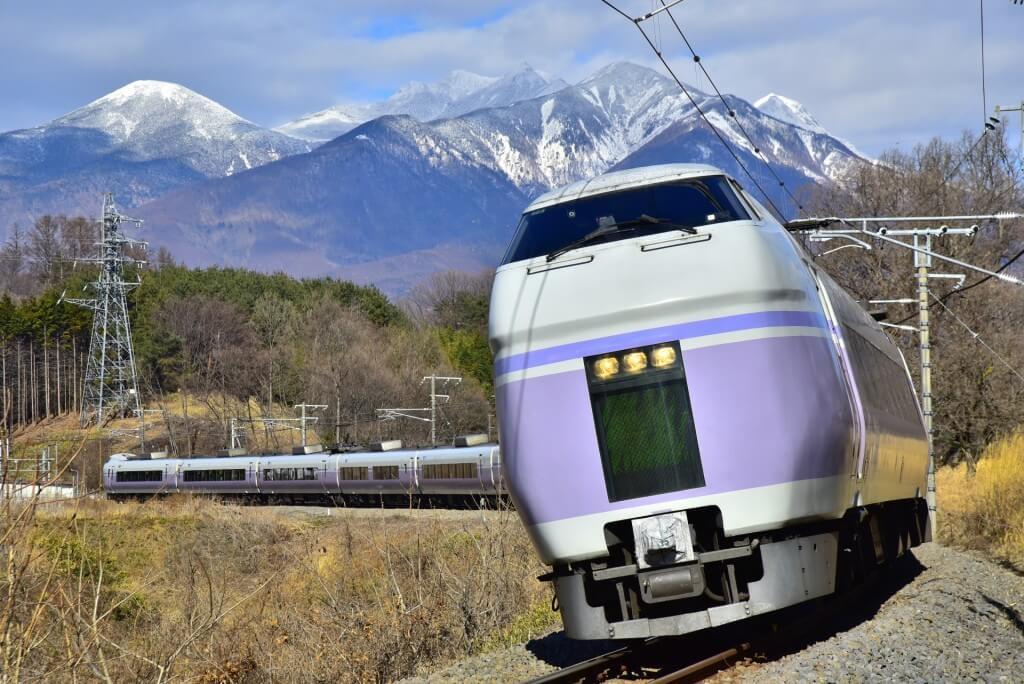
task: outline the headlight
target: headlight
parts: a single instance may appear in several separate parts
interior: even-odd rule
[[[647,356],[643,351],[629,352],[623,356],[623,363],[624,367],[627,372],[639,372],[646,368],[648,364]]]
[[[677,342],[663,342],[657,344],[610,353],[606,353],[585,358],[584,363],[591,381],[615,383],[636,381],[650,374],[664,374],[681,370],[681,353]]]
[[[675,348],[671,346],[663,346],[653,349],[651,356],[651,362],[653,366],[659,368],[669,366],[675,363],[677,356]]]
[[[593,370],[596,377],[603,380],[615,375],[619,372],[619,362],[617,358],[613,357],[607,357],[596,360],[593,364]]]

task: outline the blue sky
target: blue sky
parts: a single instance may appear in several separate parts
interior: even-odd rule
[[[282,3],[257,0],[157,2],[96,1],[87,3],[41,0],[29,3],[0,2],[0,131],[30,126],[50,120],[137,78],[167,80],[184,84],[260,124],[272,126],[340,102],[382,98],[409,80],[436,80],[456,67],[494,76],[513,70],[524,62],[573,82],[611,61],[625,59],[656,66],[650,51],[634,27],[596,0],[531,1],[399,0]],[[965,129],[980,130],[982,116],[978,3],[949,0],[850,0],[842,3],[687,0],[674,11],[721,88],[751,100],[772,91],[800,100],[826,127],[872,154],[895,145],[906,147],[935,135],[953,137]],[[1007,0],[985,0],[988,106],[1018,104],[1024,97],[1021,61],[1024,8]],[[672,26],[662,21],[649,24],[684,79],[704,87]],[[629,14],[640,14],[657,5],[657,0],[620,0]]]

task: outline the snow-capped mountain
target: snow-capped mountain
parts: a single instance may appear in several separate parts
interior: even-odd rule
[[[807,110],[802,104],[797,101],[775,93],[770,93],[753,103],[754,107],[782,121],[815,133],[826,134],[828,133]]]
[[[518,213],[537,193],[612,169],[675,161],[698,161],[720,166],[757,194],[754,185],[671,80],[639,65],[617,62],[572,86],[503,107],[477,109],[456,117],[420,121],[410,116],[384,116],[364,124],[306,154],[297,155],[236,176],[173,192],[139,210],[159,235],[172,236],[171,249],[193,263],[245,264],[260,268],[287,268],[297,273],[342,275],[372,282],[395,293],[441,267],[492,267],[518,218]],[[816,132],[770,115],[740,98],[726,96],[727,103],[691,88],[694,97],[783,212],[796,213],[786,195],[778,188],[729,113],[733,110],[790,189],[797,193],[801,187],[830,181],[859,159],[848,146],[825,132]]]
[[[412,82],[403,86],[384,102],[361,104],[340,104],[279,126],[276,130],[294,137],[321,142],[338,137],[361,124],[381,116],[394,115],[407,115],[419,121],[456,117],[477,109],[509,106],[520,101],[546,95],[568,86],[563,80],[542,73],[525,64],[519,70],[501,77],[489,77],[462,70],[456,70],[440,81],[433,83]]]
[[[259,126],[242,118],[217,103],[182,86],[158,81],[135,81],[65,115],[37,127],[0,134],[0,205],[14,221],[23,217],[30,222],[38,213],[96,213],[98,193],[110,188],[118,191],[121,206],[132,207],[177,187],[206,179],[226,176],[311,149],[310,143]]]
[[[265,129],[239,116],[217,103],[181,85],[158,81],[136,81],[32,131],[40,137],[60,128],[88,129],[105,133],[113,147],[139,161],[169,158],[181,159],[187,166],[208,177],[224,176],[311,149],[309,144],[275,131]]]
[[[30,224],[43,213],[97,213],[102,192],[113,191],[119,204],[147,221],[146,237],[191,264],[236,265],[308,275],[348,276],[398,292],[438,269],[493,266],[523,207],[540,192],[612,169],[667,162],[706,162],[724,169],[753,191],[761,184],[784,214],[796,212],[759,157],[763,153],[791,190],[834,181],[861,158],[852,146],[829,134],[798,102],[773,94],[753,104],[729,95],[726,102],[690,87],[692,95],[753,176],[752,180],[716,137],[673,81],[642,65],[613,63],[572,86],[526,67],[499,79],[460,71],[435,84],[408,84],[382,104],[330,109],[295,123],[292,131],[310,138],[330,137],[339,125],[352,129],[322,145],[262,128],[182,86],[150,81],[136,82],[42,126],[0,134],[0,222]],[[739,132],[738,121],[750,132],[760,152]]]
[[[839,141],[857,156],[866,159],[865,155],[844,138],[833,136],[814,118],[800,102],[775,93],[770,93],[753,103],[754,107],[775,118],[816,134],[832,137]]]

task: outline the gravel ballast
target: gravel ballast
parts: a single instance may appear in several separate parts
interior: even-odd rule
[[[748,659],[715,675],[714,681],[827,682],[898,681],[917,682],[1024,681],[1024,576],[979,556],[927,543],[913,551],[918,562],[902,585],[895,585],[873,613],[821,636],[821,640],[795,652],[766,662]],[[623,645],[611,642],[576,642],[565,638],[559,631],[535,640],[472,657],[437,672],[405,681],[421,683],[525,681]]]
[[[918,575],[888,598],[873,617],[833,636],[773,662],[733,668],[718,675],[717,681],[816,681],[841,682],[882,681],[930,682],[993,681],[1024,682],[1024,577],[982,557],[927,543],[912,552],[923,567]]]

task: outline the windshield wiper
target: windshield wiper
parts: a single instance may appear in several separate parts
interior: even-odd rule
[[[660,225],[671,229],[675,229],[688,234],[696,234],[697,230],[692,227],[674,223],[666,219],[657,218],[642,213],[638,218],[620,222],[604,224],[588,234],[553,251],[547,255],[546,261],[550,262],[569,251],[573,250],[613,234],[634,231],[638,226],[653,225]]]

